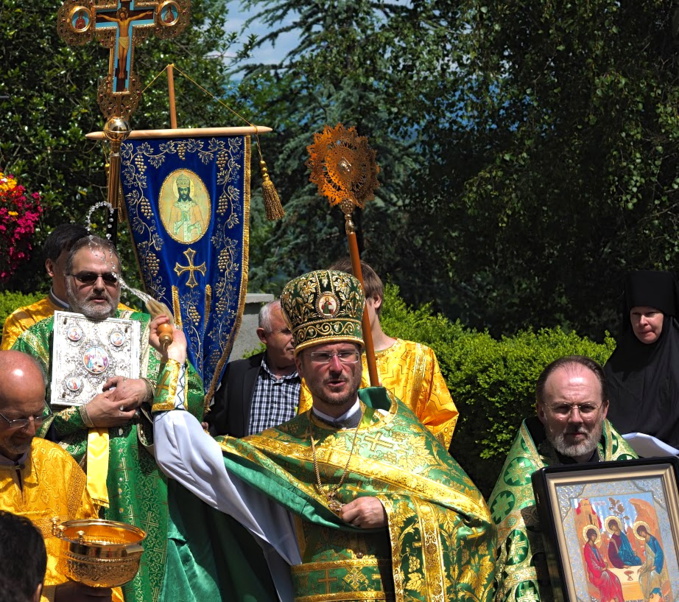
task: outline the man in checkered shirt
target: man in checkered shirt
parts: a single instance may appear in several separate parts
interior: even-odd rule
[[[299,402],[301,382],[295,366],[292,334],[282,314],[279,299],[262,306],[259,315],[258,337],[266,346],[266,351],[246,359],[229,362],[209,413],[205,418],[212,436],[227,435],[242,437],[260,432],[289,420],[296,415]]]

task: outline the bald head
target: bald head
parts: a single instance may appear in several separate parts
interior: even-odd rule
[[[33,357],[25,353],[11,350],[0,351],[0,374],[2,374],[0,381],[0,409],[6,406],[6,401],[10,390],[18,387],[25,391],[32,385],[41,390],[43,399],[45,394],[45,375],[38,361]]]
[[[12,460],[18,460],[30,447],[31,442],[36,433],[36,422],[32,420],[22,428],[16,428],[16,424],[9,424],[14,421],[42,415],[45,408],[45,381],[43,372],[37,361],[29,355],[16,351],[0,351],[0,414],[0,454]]]

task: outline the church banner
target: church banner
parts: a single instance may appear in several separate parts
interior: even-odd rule
[[[191,137],[130,139],[121,146],[121,181],[136,252],[146,292],[172,309],[188,340],[189,358],[203,379],[206,394],[211,397],[225,367],[244,302],[247,287],[250,185],[250,137],[246,136]]]

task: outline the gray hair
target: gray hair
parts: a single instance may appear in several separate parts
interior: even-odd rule
[[[91,249],[101,249],[110,252],[120,264],[120,258],[116,248],[110,240],[93,235],[89,235],[81,238],[74,242],[69,252],[66,265],[66,273],[69,274],[72,272],[75,255],[83,248],[87,247]]]
[[[276,299],[270,302],[269,302],[262,306],[259,312],[258,320],[258,324],[259,328],[263,328],[267,333],[271,331],[271,315],[274,308],[277,307],[280,311],[281,307],[280,299]]]

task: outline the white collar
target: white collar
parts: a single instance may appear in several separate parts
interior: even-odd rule
[[[64,309],[69,309],[69,304],[65,301],[64,301],[55,295],[52,288],[51,287],[49,294],[50,298],[55,305],[59,306]]]
[[[357,398],[354,404],[344,413],[340,416],[336,417],[330,416],[319,410],[316,407],[312,406],[312,410],[314,415],[318,417],[324,421],[331,424],[338,423],[346,421],[358,411],[360,411],[360,404],[358,398]]]

